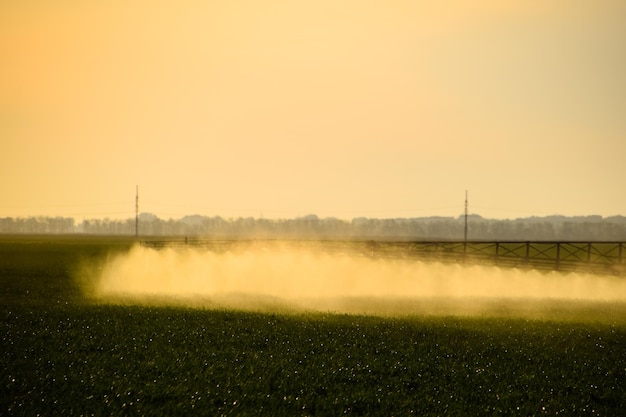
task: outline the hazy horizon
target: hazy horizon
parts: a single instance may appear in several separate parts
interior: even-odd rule
[[[321,220],[330,219],[335,219],[348,222],[358,219],[385,220],[402,219],[447,219],[462,220],[464,216],[464,212],[457,215],[425,215],[384,217],[370,216],[343,217],[333,216],[322,216],[315,213],[311,213],[299,214],[295,216],[277,216],[273,217],[249,215],[239,215],[225,216],[218,213],[214,214],[191,213],[172,216],[161,216],[155,213],[139,211],[139,221],[150,221],[146,219],[154,217],[160,220],[166,221],[171,220],[180,221],[190,217],[213,218],[221,218],[225,220],[232,220],[250,218],[256,220],[271,220],[275,221],[286,220],[294,220],[314,216]],[[512,221],[536,218],[541,219],[562,218],[569,219],[594,218],[598,217],[603,220],[618,217],[626,217],[625,215],[621,215],[603,216],[598,214],[580,215],[574,215],[568,216],[560,214],[532,215],[505,218],[489,217],[483,216],[478,213],[468,213],[469,220],[479,218],[486,221]],[[29,218],[53,218],[57,217],[73,219],[79,225],[82,221],[99,220],[124,221],[127,220],[135,222],[135,213],[131,215],[117,217],[113,216],[104,216],[100,217],[96,216],[84,216],[80,217],[68,215],[46,215],[46,214],[18,216],[0,216],[0,218],[26,219]]]
[[[83,218],[133,218],[136,184],[140,188],[140,210],[171,219],[194,213],[221,217],[290,218],[312,214],[341,219],[452,216],[463,214],[465,190],[469,190],[470,212],[497,219],[552,215],[626,215],[626,196],[622,184],[626,144],[626,3],[620,0],[502,2],[490,0],[446,2],[398,0],[292,2],[283,0],[273,2],[184,0],[175,3],[143,0],[78,2],[26,0],[0,3],[0,217],[44,215]]]

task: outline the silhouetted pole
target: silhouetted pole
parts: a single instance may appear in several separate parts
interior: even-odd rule
[[[135,237],[138,238],[138,233],[139,213],[139,203],[138,184],[136,187],[136,199],[135,210],[136,214],[135,219]]]
[[[467,243],[468,229],[468,193],[466,189],[465,196],[465,203],[464,222],[464,242]]]

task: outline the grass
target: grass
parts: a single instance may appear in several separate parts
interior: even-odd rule
[[[285,415],[542,415],[618,415],[626,409],[626,329],[621,321],[605,322],[422,316],[396,318],[314,313],[292,315],[167,307],[93,304],[83,297],[71,274],[76,264],[86,259],[97,259],[128,248],[131,241],[72,238],[6,238],[0,241],[0,331],[2,347],[0,355],[0,415]]]

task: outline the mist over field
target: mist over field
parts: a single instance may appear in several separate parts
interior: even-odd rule
[[[626,282],[623,278],[582,273],[545,272],[472,265],[448,264],[401,260],[380,259],[363,256],[318,252],[306,249],[252,247],[231,252],[217,253],[198,248],[168,248],[159,250],[135,246],[126,253],[116,255],[99,264],[84,265],[79,275],[86,293],[97,302],[143,304],[173,304],[204,308],[221,308],[281,312],[321,311],[326,312],[383,315],[435,314],[450,315],[506,315],[549,318],[549,314],[569,312],[589,306],[626,304]]]

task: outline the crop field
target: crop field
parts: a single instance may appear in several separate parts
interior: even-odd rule
[[[273,254],[197,254],[195,250],[139,248],[125,238],[0,236],[0,339],[0,415],[139,415],[162,416],[187,415],[283,416],[306,415],[623,415],[626,408],[626,298],[624,278],[567,274],[529,275],[511,270],[441,267],[437,270],[417,263],[353,259],[352,255],[335,257],[283,254],[277,257],[280,263],[262,263]],[[474,290],[472,299],[455,292],[465,276],[476,286],[479,276],[492,274],[486,285],[493,292]],[[307,271],[323,285],[307,284],[302,291],[286,282],[292,276]],[[412,268],[434,276],[427,289],[410,287]],[[519,298],[502,288],[509,278],[515,292],[529,287],[547,292],[547,299],[530,292]],[[200,278],[219,272],[230,278],[208,288]],[[261,296],[257,275],[268,290]],[[451,271],[459,276],[442,283]],[[358,280],[343,277],[352,273],[359,275]]]

